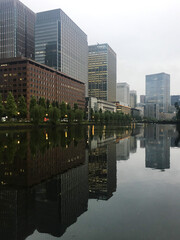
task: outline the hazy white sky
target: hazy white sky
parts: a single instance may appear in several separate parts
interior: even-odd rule
[[[117,55],[117,82],[129,82],[131,90],[137,90],[138,95],[145,93],[145,75],[162,72],[171,74],[171,94],[180,94],[180,8],[180,0],[113,0],[109,1],[101,0],[51,0],[47,1],[41,0],[20,0],[26,5],[36,12],[60,8],[88,35],[88,44],[104,43],[108,43]]]

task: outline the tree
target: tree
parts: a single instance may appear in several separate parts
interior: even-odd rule
[[[57,107],[50,107],[49,111],[49,115],[50,123],[54,125],[56,125],[58,120],[60,119],[60,114],[61,116],[60,111]]]
[[[75,117],[75,114],[73,110],[71,109],[67,111],[68,119],[69,124],[70,123],[74,121]]]
[[[103,113],[99,111],[99,113],[100,123],[103,124],[104,118],[104,114]]]
[[[180,108],[178,103],[176,102],[174,105],[176,109],[176,116],[177,120],[180,120]]]
[[[67,110],[70,110],[71,108],[70,104],[68,102],[67,106]]]
[[[17,115],[17,107],[13,94],[10,92],[9,91],[7,98],[7,102],[5,107],[6,111],[6,114],[11,121],[11,118]]]
[[[0,121],[3,116],[4,114],[4,107],[2,103],[2,95],[0,93]]]
[[[44,97],[40,97],[39,100],[39,105],[42,106],[46,111],[46,102]]]
[[[34,108],[36,105],[37,104],[35,96],[32,96],[31,100],[30,101],[30,107],[29,111],[31,112],[32,108]]]
[[[108,124],[110,120],[110,115],[109,111],[106,111],[104,114],[104,116],[106,124]]]
[[[76,103],[74,103],[74,111],[78,109],[78,104]]]
[[[46,101],[46,109],[49,109],[50,105],[50,100],[48,98]]]
[[[60,105],[61,113],[61,117],[64,118],[67,113],[67,106],[65,102],[62,102]]]
[[[95,112],[94,117],[94,118],[96,125],[98,121],[100,116],[98,112]]]
[[[36,125],[37,125],[41,122],[43,121],[44,113],[44,109],[42,108],[43,107],[36,104],[31,110],[30,113],[31,118],[33,119],[33,123]]]
[[[81,123],[83,119],[83,111],[79,109],[78,108],[75,112],[75,119],[79,122],[77,123]]]
[[[27,116],[27,106],[24,96],[20,96],[18,100],[18,107],[19,117],[22,118],[26,118]]]

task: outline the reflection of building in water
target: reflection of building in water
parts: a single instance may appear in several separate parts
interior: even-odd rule
[[[111,197],[116,190],[116,145],[113,141],[109,143],[103,143],[97,148],[92,150],[89,155],[89,198],[91,198],[107,200]]]
[[[33,135],[27,132],[21,134],[17,134],[12,133],[12,136],[7,137],[3,135],[3,149],[0,153],[0,161],[1,165],[0,172],[0,182],[6,183],[11,185],[15,184],[21,186],[31,186],[39,183],[42,181],[57,175],[57,174],[62,173],[72,168],[84,163],[85,159],[85,144],[84,140],[79,140],[78,142],[72,141],[68,143],[64,142],[65,147],[59,142],[55,144],[51,141],[47,139],[47,134],[39,134],[39,136],[37,132],[35,137],[40,141],[37,143],[34,143]],[[38,143],[40,146],[37,147]]]
[[[136,153],[137,145],[137,138],[135,136],[131,136],[130,139],[130,152],[132,153]]]
[[[160,125],[149,125],[145,130],[145,135],[146,141],[145,139],[146,159],[146,168],[162,169],[162,170],[171,168],[170,167],[170,139],[168,135],[168,126]]]
[[[88,196],[88,166],[87,162],[85,164],[69,170],[62,174],[35,187],[31,188],[22,189],[5,187],[0,189],[0,220],[1,224],[0,229],[1,239],[4,240],[15,240],[13,239],[23,240],[37,229],[40,232],[49,234],[58,237],[60,237],[70,225],[76,222],[77,218],[87,210]]]
[[[127,160],[129,159],[130,151],[130,136],[123,139],[120,139],[118,143],[116,145],[116,157],[117,161],[122,160]]]

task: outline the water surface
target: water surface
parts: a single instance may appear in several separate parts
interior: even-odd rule
[[[53,240],[57,239],[66,240],[74,239],[79,240],[119,239],[126,240],[174,240],[179,239],[180,232],[179,228],[180,222],[180,160],[179,128],[174,125],[150,125],[133,128],[112,128],[103,126],[99,128],[93,127],[81,127],[49,130],[43,129],[29,131],[0,131],[0,183],[0,231],[1,239],[36,240]]]

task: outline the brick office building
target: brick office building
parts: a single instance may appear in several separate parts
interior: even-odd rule
[[[63,101],[70,104],[72,107],[74,103],[77,103],[80,108],[84,109],[85,105],[85,87],[83,83],[64,74],[50,67],[38,63],[33,60],[27,58],[21,57],[23,58],[16,58],[6,59],[0,60],[0,92],[2,95],[2,99],[5,101],[9,92],[12,92],[16,101],[22,95],[24,96],[27,102],[27,106],[29,107],[30,100],[34,95],[38,101],[39,97],[43,97],[50,100],[50,102],[57,101],[60,103]]]

